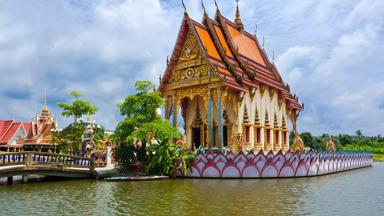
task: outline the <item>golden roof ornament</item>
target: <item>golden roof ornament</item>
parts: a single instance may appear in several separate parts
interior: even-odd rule
[[[184,15],[188,15],[186,7],[184,3],[184,0],[181,0],[182,5],[184,9]]]
[[[255,110],[255,124],[259,125],[260,123],[259,113],[257,107]]]
[[[44,109],[47,109],[47,91],[45,88],[44,99],[44,103],[43,101]]]
[[[201,0],[201,5],[205,16],[206,15],[207,15],[206,9],[204,4],[203,0]]]
[[[287,125],[286,124],[285,118],[283,115],[282,124],[282,128],[284,128],[285,129]]]
[[[278,121],[276,113],[274,115],[274,128],[278,128]]]
[[[326,146],[326,150],[331,151],[335,151],[336,149],[335,143],[333,141],[331,136],[329,136]]]
[[[235,22],[239,30],[243,30],[244,28],[244,26],[241,19],[240,14],[239,5],[238,5],[240,0],[236,0],[237,5],[236,8],[236,15]]]
[[[249,120],[248,113],[246,105],[244,105],[244,110],[243,123],[249,123]]]
[[[265,117],[265,126],[268,127],[269,127],[269,116],[268,112],[266,112]]]
[[[295,137],[294,143],[291,148],[293,152],[302,152],[304,149],[304,143],[300,136],[296,134]]]
[[[214,0],[214,1],[217,11],[219,11],[219,9],[218,4],[216,0]]]

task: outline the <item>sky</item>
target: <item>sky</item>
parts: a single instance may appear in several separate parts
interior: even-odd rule
[[[0,0],[0,119],[13,119],[19,121],[30,121],[42,108],[45,88],[47,89],[48,103],[50,110],[56,117],[60,127],[64,127],[72,120],[61,117],[57,102],[71,102],[70,91],[79,91],[84,94],[84,98],[95,104],[100,109],[93,119],[112,131],[122,118],[116,105],[128,95],[134,93],[134,81],[139,80],[150,80],[158,84],[159,77],[165,70],[167,56],[171,55],[182,19],[183,11],[181,0]],[[265,37],[265,49],[270,58],[275,52],[275,63],[285,82],[290,84],[292,92],[299,96],[299,100],[305,104],[305,110],[301,113],[299,123],[299,132],[309,131],[314,134],[328,133],[333,134],[345,133],[352,134],[360,128],[365,135],[384,135],[384,15],[384,0],[240,0],[239,5],[242,19],[248,32],[256,33],[260,41]],[[184,0],[189,15],[197,21],[202,21],[201,0]],[[236,4],[234,0],[216,0],[223,15],[230,19],[234,19]],[[212,18],[215,13],[214,0],[203,0],[209,14]]]

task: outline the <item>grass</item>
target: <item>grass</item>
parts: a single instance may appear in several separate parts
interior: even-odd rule
[[[373,154],[373,160],[375,161],[384,162],[384,154]]]

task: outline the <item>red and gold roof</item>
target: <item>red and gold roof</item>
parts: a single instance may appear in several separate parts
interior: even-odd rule
[[[204,16],[202,22],[200,23],[190,18],[185,11],[184,16],[173,52],[161,81],[160,87],[160,91],[164,91],[167,84],[171,82],[171,77],[179,58],[188,34],[190,31],[194,35],[206,59],[216,71],[219,77],[222,78],[224,85],[236,91],[246,91],[251,87],[257,88],[263,85],[275,89],[279,92],[279,97],[285,100],[289,108],[295,110],[303,110],[302,105],[298,104],[298,99],[290,93],[289,86],[284,83],[277,69],[274,64],[270,62],[264,50],[260,45],[256,36],[247,32],[238,17],[236,17],[237,23],[233,22],[221,15],[218,9],[213,20],[204,11]]]

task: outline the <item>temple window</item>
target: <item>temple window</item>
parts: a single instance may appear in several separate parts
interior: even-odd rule
[[[283,143],[286,144],[287,144],[287,133],[285,130],[283,133],[283,141],[284,139]]]
[[[270,144],[270,137],[271,139],[270,134],[271,129],[266,129],[266,143]]]
[[[257,128],[256,131],[256,141],[257,143],[261,143],[261,128]]]
[[[250,127],[248,126],[246,126],[245,129],[246,143],[249,143],[250,141]]]
[[[279,131],[276,130],[275,133],[275,144],[279,144]]]

